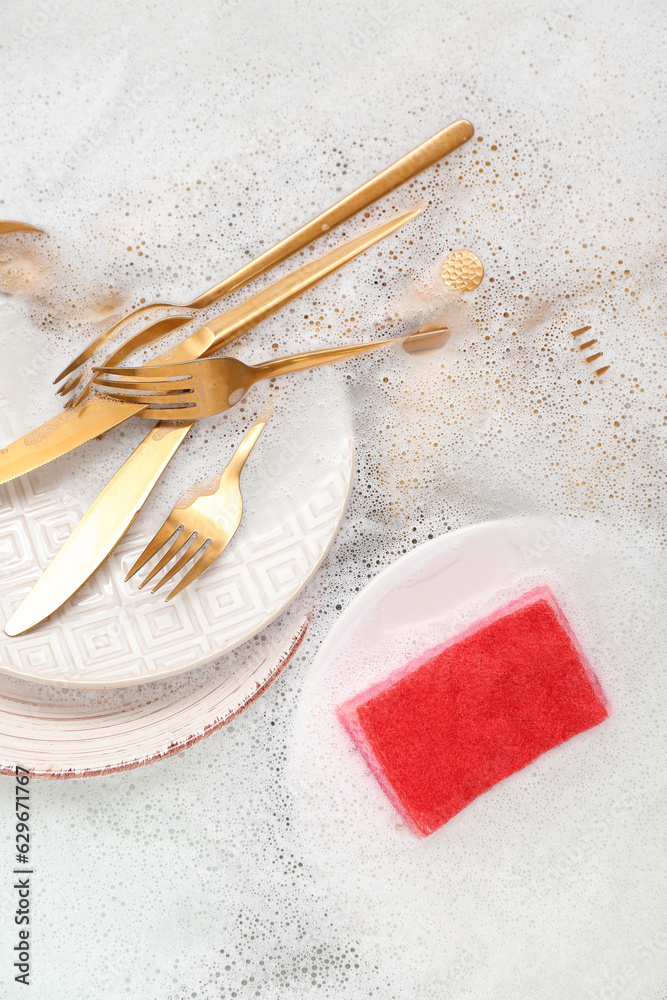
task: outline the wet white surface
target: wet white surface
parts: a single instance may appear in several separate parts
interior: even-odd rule
[[[231,726],[174,759],[117,777],[32,785],[35,874],[33,996],[45,998],[375,997],[417,1000],[461,998],[660,1000],[667,989],[664,864],[664,447],[667,380],[664,370],[664,11],[659,3],[472,3],[457,7],[399,2],[308,4],[295,0],[171,4],[40,2],[28,5],[10,0],[2,9],[3,178],[0,216],[40,224],[51,235],[2,238],[0,268],[15,322],[4,332],[2,376],[19,369],[35,378],[20,399],[26,429],[58,410],[46,387],[61,364],[110,314],[143,298],[184,303],[455,118],[472,120],[477,137],[439,166],[344,229],[349,236],[419,202],[426,211],[413,223],[249,334],[235,349],[245,361],[447,321],[454,334],[441,355],[409,360],[395,352],[303,378],[301,407],[330,391],[354,419],[357,466],[352,501],[334,548],[294,611],[316,604],[318,614],[297,659],[257,703]],[[613,607],[595,654],[610,673],[613,715],[567,763],[569,784],[552,760],[497,790],[495,815],[477,802],[426,842],[404,841],[421,875],[402,895],[390,860],[401,847],[364,854],[378,839],[375,789],[352,794],[360,815],[347,823],[350,851],[314,836],[286,763],[299,757],[299,703],[314,655],[343,609],[376,572],[421,541],[479,521],[527,514],[573,519],[598,563],[573,566],[570,601],[585,577],[597,591],[583,609]],[[0,976],[3,997],[23,995],[13,979],[13,782],[1,779],[0,796],[4,850]],[[60,465],[77,496],[90,500],[144,428],[131,426],[105,443],[105,461],[84,466],[76,453]],[[477,290],[460,300],[440,280],[441,260],[460,247],[479,254],[486,276]],[[176,492],[207,459],[207,432],[202,425],[170,486]],[[588,365],[570,332],[588,324],[604,357]],[[233,411],[220,433],[235,435],[270,394],[258,385],[251,412]],[[336,807],[335,769],[312,808]],[[551,772],[559,810],[545,821]],[[262,287],[294,265],[285,264],[257,284]],[[287,412],[296,379],[278,401]]]

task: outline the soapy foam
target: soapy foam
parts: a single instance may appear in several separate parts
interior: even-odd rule
[[[354,416],[357,457],[355,488],[345,524],[321,575],[294,610],[318,603],[311,634],[287,674],[234,726],[175,759],[129,776],[38,789],[45,888],[40,900],[45,996],[213,996],[438,998],[446,997],[658,999],[667,981],[660,769],[664,754],[664,463],[665,409],[663,140],[654,118],[663,101],[653,79],[665,33],[659,5],[565,5],[557,10],[476,4],[455,8],[386,4],[324,6],[278,3],[268,7],[200,0],[187,8],[143,8],[115,1],[84,10],[61,3],[6,14],[5,110],[2,215],[41,224],[49,233],[2,237],[1,387],[26,431],[60,411],[49,382],[78,349],[114,317],[146,300],[185,303],[460,114],[476,124],[476,138],[426,174],[258,281],[252,291],[393,214],[424,203],[422,216],[246,335],[227,352],[251,362],[320,346],[407,332],[442,321],[453,333],[442,353],[408,358],[398,349],[254,387],[243,404],[193,431],[143,515],[156,527],[186,486],[224,464],[244,431],[274,395],[280,402],[244,476],[246,502],[261,514],[261,474],[270,441],[298,442],[318,466],[330,460],[311,427]],[[291,729],[309,664],[343,607],[383,567],[428,538],[489,517],[545,512],[582,522],[576,548],[551,579],[550,566],[533,568],[521,584],[550,582],[594,661],[615,710],[602,750],[523,773],[517,796],[501,788],[496,816],[475,802],[438,841],[414,845],[392,826],[361,769],[344,785],[345,755],[316,741],[329,735],[326,703],[316,706],[310,744]],[[87,505],[151,426],[137,419],[42,470],[37,481]],[[439,277],[444,258],[461,247],[479,254],[486,277],[470,295],[456,296]],[[306,797],[284,777],[288,753],[294,775],[310,749],[329,776]],[[610,369],[597,379],[569,333],[587,323]],[[437,641],[429,624],[394,647],[397,658]],[[62,957],[87,928],[77,985]],[[289,505],[292,465],[283,461],[277,499]],[[202,314],[202,321],[252,294],[247,288]],[[73,830],[81,832],[75,892],[70,864]],[[556,805],[545,825],[543,803],[551,796]],[[483,599],[460,615],[483,614]],[[194,324],[159,345],[176,343]]]

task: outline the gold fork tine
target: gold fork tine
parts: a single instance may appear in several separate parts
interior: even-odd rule
[[[185,404],[172,408],[163,407],[155,408],[151,408],[153,401],[146,402],[146,409],[142,410],[139,415],[142,416],[146,415],[147,419],[154,420],[171,422],[178,421],[189,421],[207,416],[208,415],[205,411],[194,404]],[[113,396],[115,399],[120,397]]]
[[[146,546],[131,568],[124,579],[127,581],[152,558],[163,545],[173,537],[180,525],[174,518],[170,515],[152,539]]]
[[[598,338],[592,338],[586,342],[578,345],[581,352],[598,343]],[[584,361],[589,364],[597,360],[603,356],[603,351],[600,351],[588,357],[584,358]],[[571,336],[575,338],[587,332],[592,328],[589,325],[572,332]],[[596,370],[594,375],[600,376],[610,369],[608,364]]]
[[[56,394],[59,395],[64,396],[75,389],[80,384],[84,377],[84,372],[82,372],[78,375],[74,376],[56,390]]]
[[[155,374],[155,381],[171,381],[178,379],[185,381],[192,378],[192,374],[179,375],[174,372],[173,366],[169,365],[153,365],[151,364],[147,366],[133,367],[116,367],[105,365],[99,366],[95,366],[92,370],[97,373],[102,373],[106,375],[122,376],[125,378],[146,378],[146,368],[150,366],[151,380]]]
[[[265,426],[267,415],[249,427],[224,470],[213,479],[201,484],[193,500],[191,489],[180,499],[155,537],[148,545],[128,574],[128,578],[150,559],[173,534],[176,528],[183,526],[182,532],[142,583],[142,588],[152,579],[181,551],[180,557],[153,587],[152,593],[158,591],[192,559],[196,561],[175,588],[169,593],[167,600],[171,600],[206,569],[223,551],[232,539],[241,521],[243,506],[239,485],[239,479],[245,463]]]
[[[158,380],[154,383],[145,379],[124,379],[120,382],[117,377],[105,377],[103,376],[96,379],[96,385],[112,388],[128,390],[136,390],[151,391],[162,396],[169,396],[186,394],[194,392],[192,388],[178,388],[179,383],[170,381]]]
[[[162,557],[158,563],[141,583],[140,590],[147,585],[154,576],[178,554],[185,546],[190,544],[197,536],[195,530],[184,527],[183,531],[179,534],[172,545]]]
[[[157,322],[147,327],[123,341],[117,349],[106,359],[109,364],[115,364],[122,360],[138,348],[147,346],[176,328],[185,325],[192,317],[188,315],[174,319]],[[68,407],[74,406],[83,399],[90,389],[94,376],[90,373],[88,379],[84,384],[79,393],[71,397],[65,404]],[[80,385],[86,376],[86,368],[67,382],[67,388],[62,387],[55,391],[63,396]],[[91,344],[88,349],[79,356],[78,363],[83,364],[92,357],[93,352]],[[135,313],[125,318],[129,319]]]
[[[110,337],[114,335],[125,323],[143,312],[165,307],[167,303],[157,303],[150,306],[145,306],[130,313],[120,319],[96,337],[71,363],[64,368],[54,380],[54,385],[72,373],[80,366],[90,359],[98,348]],[[150,329],[156,337],[167,333],[190,320],[192,315],[188,314],[161,320],[135,335],[132,340],[138,339]],[[77,385],[83,377],[83,372],[77,378]],[[57,392],[64,394],[64,386]]]
[[[115,401],[126,403],[136,406],[139,405],[149,405],[155,402],[155,396],[151,397],[149,400],[145,401],[135,395],[135,396],[112,392],[103,394],[105,398],[113,399]],[[173,418],[168,418],[164,417],[168,420]],[[143,414],[144,411],[139,411]]]
[[[206,544],[210,540],[205,538],[200,542],[197,536],[181,557],[165,574],[162,578],[152,589],[151,593],[155,593],[158,590],[170,579],[175,575],[193,558],[197,555]]]
[[[194,565],[183,578],[169,594],[166,599],[167,601],[171,600],[209,567],[221,553],[223,548],[211,543]]]
[[[147,415],[147,419],[153,419],[169,421],[190,419],[195,416],[205,416],[205,411],[200,411],[190,396],[190,403],[185,400],[181,401],[177,399],[168,401],[172,405],[156,406],[163,398],[160,394],[148,395],[129,395],[112,391],[104,393],[104,397],[116,401],[130,403],[136,406],[143,406],[150,409],[140,411],[141,416]]]

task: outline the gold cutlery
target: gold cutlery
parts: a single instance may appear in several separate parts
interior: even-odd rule
[[[394,337],[374,342],[312,351],[272,360],[253,367],[233,358],[222,357],[168,365],[149,365],[136,368],[95,367],[96,383],[109,391],[110,398],[126,403],[145,406],[139,415],[148,419],[191,420],[213,415],[228,409],[241,401],[248,389],[258,381],[338,361],[399,342],[412,351],[442,346],[450,334],[445,327],[422,331],[407,337]]]
[[[173,426],[162,422],[153,428],[101,493],[6,626],[7,634],[18,635],[48,617],[81,587],[122,538],[170,460],[192,427],[192,421]],[[241,335],[303,291],[419,214],[414,210],[349,242],[299,269],[193,333],[182,344],[155,359],[155,364],[188,361],[211,354]],[[63,412],[0,451],[0,484],[28,472],[115,427],[143,409],[94,396]],[[286,240],[261,257],[231,278],[250,280],[316,238],[316,222],[324,233],[468,140],[475,130],[463,120],[449,127]],[[282,247],[282,256],[275,256]]]
[[[180,532],[166,552],[141,584],[141,589],[151,580],[180,552],[180,557],[152,589],[153,594],[181,570],[192,558],[200,557],[165,599],[169,601],[201,574],[224,550],[235,533],[241,521],[243,504],[239,483],[241,472],[250,453],[267,422],[262,420],[255,423],[247,432],[227,466],[214,480],[199,484],[193,497],[193,490],[189,490],[178,502],[152,540],[145,548],[126,576],[127,581],[154,556],[176,533]]]
[[[5,633],[10,636],[19,635],[38,624],[50,615],[83,586],[110,553],[129,528],[166,466],[190,428],[190,424],[168,425],[157,425],[139,446],[103,490],[71,533],[58,553],[5,625]]]
[[[135,450],[95,500],[60,550],[5,626],[5,631],[9,636],[19,635],[38,624],[54,612],[80,589],[112,551],[129,528],[166,466],[192,427],[192,421],[176,423],[160,422]],[[411,353],[442,346],[450,333],[443,327],[430,327],[404,339],[403,347]]]
[[[419,214],[421,210],[413,210],[351,240],[320,258],[292,272],[274,284],[197,330],[179,345],[154,360],[155,364],[189,361],[215,352],[250,329],[351,259],[394,232]],[[64,410],[22,438],[0,450],[0,484],[26,473],[99,436],[140,412],[140,407],[119,403],[103,397],[93,395],[74,408]]]
[[[39,228],[26,223],[8,220],[0,220],[0,235],[3,234],[13,232],[28,231],[40,233],[45,232]]]
[[[44,620],[80,589],[123,537],[164,470],[193,425],[191,421],[175,425],[163,422],[154,427],[101,492],[4,628],[8,635],[18,635]],[[411,212],[357,239],[292,273],[240,306],[197,331],[175,349],[156,361],[187,360],[216,349],[254,325],[350,259],[418,213]],[[141,412],[143,407],[128,405],[97,397],[92,397],[76,408],[62,412],[49,424],[0,452],[0,471],[6,479],[37,466]]]
[[[598,343],[597,338],[594,338],[578,345],[580,352],[587,349]],[[597,352],[585,358],[586,363],[591,363],[603,356],[603,351],[595,351]],[[572,332],[571,336],[575,338],[587,332],[592,328],[589,325]],[[610,366],[606,365],[595,370],[595,375],[600,376],[606,372]]]
[[[153,323],[124,342],[106,359],[105,365],[116,365],[138,348],[148,344],[192,319],[191,310],[203,309],[242,287],[309,244],[322,235],[348,220],[379,199],[432,165],[470,139],[474,133],[473,126],[467,120],[458,120],[440,131],[292,234],[195,299],[185,307],[173,306],[184,311]],[[153,303],[133,310],[97,336],[54,380],[56,384],[85,364],[100,346],[119,331],[132,319],[142,316],[149,318],[154,309],[169,307],[169,303]],[[80,385],[84,375],[83,371],[74,378],[69,380],[57,391],[63,396]],[[81,402],[90,387],[89,381],[70,404]]]

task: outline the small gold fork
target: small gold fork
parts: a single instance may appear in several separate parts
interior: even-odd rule
[[[173,577],[193,558],[199,557],[194,564],[167,597],[168,602],[201,574],[223,552],[235,533],[241,521],[243,505],[239,482],[241,472],[250,453],[265,426],[266,420],[260,420],[249,429],[225,469],[215,478],[199,484],[182,496],[152,540],[147,545],[126,576],[127,581],[152,558],[162,546],[176,536],[174,542],[140,585],[140,590],[152,579],[180,552],[180,557],[152,589],[153,594]]]

